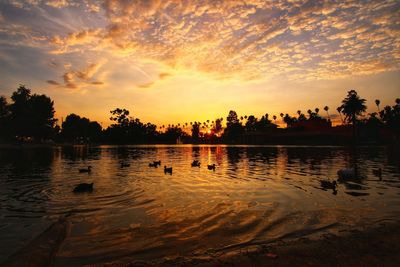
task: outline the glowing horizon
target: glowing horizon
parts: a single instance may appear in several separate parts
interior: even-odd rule
[[[337,119],[336,108],[349,90],[354,89],[367,100],[368,112],[376,112],[375,99],[381,99],[381,106],[392,105],[400,93],[400,3],[396,1],[347,1],[341,4],[330,1],[206,1],[155,1],[119,1],[29,0],[25,1],[9,0],[0,3],[0,94],[9,97],[21,82],[36,93],[44,93],[55,101],[56,117],[60,120],[73,113],[101,122],[103,127],[109,126],[109,111],[118,107],[128,109],[133,117],[160,125],[211,120],[221,117],[225,118],[230,110],[235,110],[239,116],[254,115],[259,118],[266,113],[278,116],[281,112],[293,115],[299,110],[305,111],[319,107],[321,115],[325,115],[324,106],[329,106],[333,121]]]

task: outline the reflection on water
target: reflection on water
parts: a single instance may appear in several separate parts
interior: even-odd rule
[[[399,217],[400,191],[400,175],[398,154],[383,147],[361,148],[357,159],[362,179],[338,183],[337,193],[321,186],[321,180],[334,180],[338,169],[348,167],[353,160],[348,150],[341,147],[226,146],[102,146],[96,147],[77,146],[67,147],[24,149],[0,149],[0,262],[37,235],[60,215],[70,214],[71,230],[55,260],[56,266],[68,266],[112,260],[127,256],[145,260],[170,256],[202,254],[207,252],[242,248],[250,245],[267,243],[282,238],[292,238],[351,227],[375,223],[381,220],[391,220]],[[94,182],[93,193],[75,194],[71,191],[75,184]],[[164,175],[163,165],[173,166],[173,175]],[[160,168],[150,168],[149,163],[158,160],[163,161]],[[93,166],[92,173],[79,173],[77,169]],[[193,160],[201,161],[201,168],[191,167]],[[206,165],[216,163],[216,171],[209,171]],[[382,168],[382,177],[374,176],[374,170]],[[128,163],[129,167],[121,168],[121,163]]]

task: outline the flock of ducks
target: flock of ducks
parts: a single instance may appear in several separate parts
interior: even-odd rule
[[[358,174],[356,168],[344,168],[337,171],[338,179],[333,181],[327,180],[320,180],[320,186],[324,189],[328,190],[332,190],[335,195],[337,192],[338,185],[337,181],[342,182],[358,179]],[[81,183],[76,185],[72,192],[78,193],[83,192],[93,192],[93,183]],[[379,180],[382,180],[382,170],[380,167],[379,169],[373,170],[373,174],[379,178]],[[92,166],[88,166],[87,168],[78,169],[79,173],[91,173]],[[149,167],[158,168],[161,164],[161,160],[157,161],[153,161],[152,163],[149,163]],[[173,167],[167,167],[165,164],[164,169],[164,174],[168,174],[172,175],[173,171]],[[195,160],[191,163],[191,167],[196,167],[200,168],[201,164],[199,160]],[[215,171],[216,167],[215,163],[210,165],[207,165],[207,169],[210,170]],[[121,163],[120,168],[130,167],[130,164],[125,163]]]
[[[74,193],[91,192],[93,191],[93,184],[95,183],[80,183],[75,186],[73,190]],[[162,165],[161,164],[161,160],[157,161],[154,161],[148,164],[149,167],[157,168]],[[85,168],[78,169],[79,173],[91,173],[92,166],[87,166],[89,167]],[[172,175],[173,171],[173,167],[167,167],[165,164],[164,169],[164,174],[168,174]],[[194,160],[191,164],[192,167],[198,167],[200,168],[201,163],[197,160]],[[213,164],[211,165],[207,165],[208,170],[212,170],[215,171],[217,165]],[[125,163],[121,163],[120,167],[123,168],[130,167],[130,164]]]

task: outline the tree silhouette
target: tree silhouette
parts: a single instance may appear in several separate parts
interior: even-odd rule
[[[390,129],[398,136],[400,135],[400,100],[398,97],[395,101],[396,104],[393,106],[387,106],[380,112],[380,116],[387,127]]]
[[[115,108],[117,109],[115,109],[109,112],[113,115],[110,118],[110,120],[117,122],[118,124],[122,126],[126,126],[129,122],[129,111],[125,109]]]
[[[57,120],[54,117],[55,110],[54,109],[54,102],[48,97],[44,95],[31,94],[31,90],[22,85],[21,84],[17,90],[11,96],[13,103],[9,105],[11,114],[10,122],[14,136],[25,137],[32,137],[38,140],[51,137],[54,132],[54,127]]]
[[[247,120],[246,125],[245,123],[246,130],[251,132],[252,131],[256,131],[257,127],[257,122],[258,122],[257,118],[253,115],[250,115]]]
[[[231,141],[235,141],[236,138],[244,132],[243,126],[242,125],[238,118],[238,116],[236,112],[232,110],[230,111],[229,112],[227,119],[226,117],[227,123],[226,122],[227,125],[224,132],[224,136],[229,140]]]
[[[215,121],[215,124],[212,130],[213,130],[214,133],[218,135],[222,132],[223,129],[222,124],[222,120],[219,118],[218,117]]]
[[[357,117],[361,115],[365,112],[367,108],[365,104],[366,100],[360,98],[355,90],[350,90],[347,95],[345,99],[342,101],[342,112],[343,112],[345,116],[345,120],[349,123],[351,122],[353,126],[353,139],[354,145],[356,142],[356,127]]]
[[[361,115],[365,112],[367,108],[365,104],[366,100],[360,98],[355,90],[350,90],[347,95],[345,99],[342,102],[342,111],[345,116],[345,120],[349,123],[351,123],[355,126],[357,119],[357,117]]]
[[[10,133],[9,116],[10,114],[9,110],[9,106],[5,97],[4,96],[0,96],[0,139],[3,138],[7,139],[8,138]]]
[[[378,109],[378,113],[380,113],[380,101],[381,100],[377,99],[376,98],[375,103]]]
[[[327,115],[330,121],[330,116],[329,111],[328,113],[329,107],[327,106],[325,106],[324,109],[327,113]]]
[[[99,123],[95,121],[91,121],[87,118],[74,114],[69,114],[66,118],[64,122],[62,123],[62,127],[61,134],[64,139],[71,141],[78,141],[83,142],[90,141],[99,141],[101,137],[102,129]]]
[[[338,111],[338,112],[340,116],[342,124],[344,123],[343,117],[342,116],[342,112],[343,108],[344,107],[340,106],[339,107],[338,106],[336,110]]]
[[[195,122],[195,123],[192,124],[192,131],[191,129],[192,135],[192,139],[196,141],[199,139],[200,133],[200,124],[199,124]]]

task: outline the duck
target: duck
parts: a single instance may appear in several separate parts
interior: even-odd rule
[[[382,177],[382,170],[380,167],[379,169],[375,170],[372,171],[374,175],[380,178]]]
[[[194,160],[191,164],[192,167],[200,167],[200,163],[201,164],[198,160]]]
[[[91,192],[93,191],[93,183],[81,183],[77,185],[76,185],[74,189],[73,190],[74,193]]]
[[[353,179],[357,177],[356,174],[356,172],[354,168],[344,168],[337,171],[337,176],[338,174],[339,179],[344,180],[349,179]]]
[[[161,166],[161,160],[157,161],[153,161],[153,163],[157,168],[157,166]]]
[[[149,167],[152,167],[157,168],[158,166],[158,164],[150,163],[149,162]]]
[[[79,169],[79,173],[90,173],[91,172],[91,168],[93,167],[89,166],[87,168],[83,168]]]
[[[216,167],[216,165],[214,164],[210,165],[207,165],[208,170],[212,170],[215,171]]]
[[[167,168],[167,166],[164,166],[164,172],[165,174],[168,173],[172,175],[172,167]]]
[[[331,189],[336,190],[337,186],[337,182],[336,181],[322,180],[320,182],[322,188],[327,189]]]
[[[121,163],[120,167],[121,165],[121,168],[127,167],[130,167],[130,164],[126,163]]]

